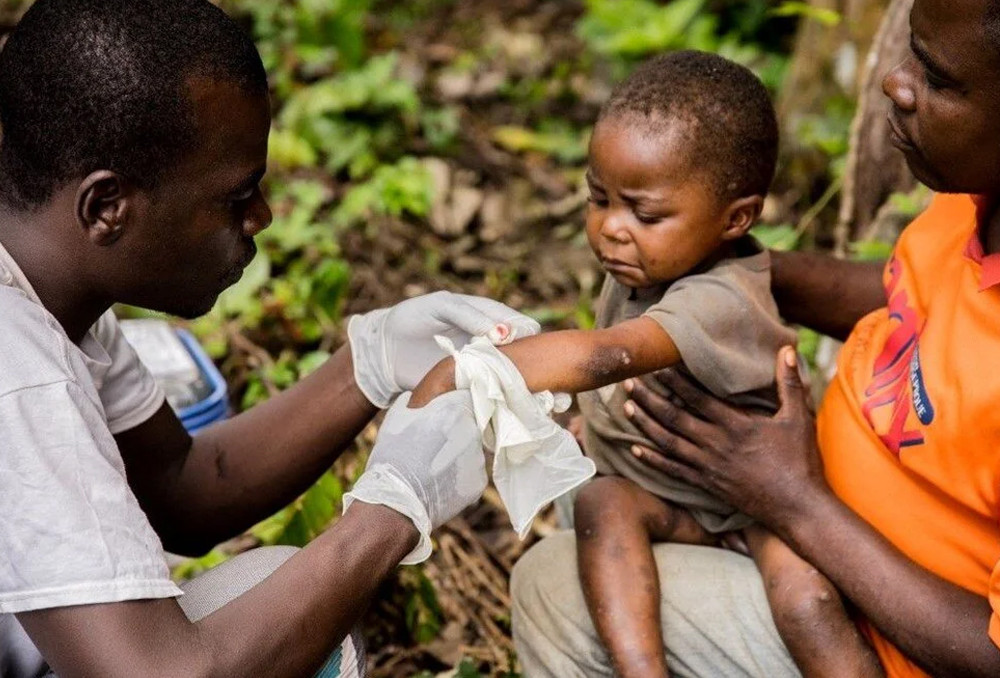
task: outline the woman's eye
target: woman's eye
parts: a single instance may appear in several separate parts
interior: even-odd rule
[[[951,85],[947,80],[936,74],[926,66],[922,66],[925,83],[933,90],[939,90],[947,88]]]

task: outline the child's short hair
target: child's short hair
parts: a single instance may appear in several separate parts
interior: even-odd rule
[[[715,178],[716,193],[725,201],[751,195],[765,195],[773,178],[777,158],[778,130],[775,112],[767,90],[750,70],[717,55],[695,51],[679,51],[656,56],[639,65],[629,77],[617,86],[601,110],[598,120],[627,116],[645,118],[654,133],[678,123],[687,127],[690,157]]]

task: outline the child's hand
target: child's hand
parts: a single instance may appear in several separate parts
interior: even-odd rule
[[[439,395],[455,390],[455,363],[453,358],[449,357],[440,361],[429,371],[412,392],[408,407],[413,408],[422,407]]]

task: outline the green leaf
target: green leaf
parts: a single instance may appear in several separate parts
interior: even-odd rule
[[[327,362],[332,355],[326,351],[315,351],[303,355],[299,361],[298,368],[300,378],[307,376]]]
[[[799,239],[800,235],[795,228],[787,224],[779,225],[762,225],[752,228],[750,232],[765,248],[783,251],[787,251],[795,249]]]
[[[314,167],[318,162],[318,154],[316,150],[308,141],[290,129],[272,129],[268,141],[268,161],[287,169],[293,169],[303,167]]]
[[[878,262],[888,260],[891,256],[894,248],[893,244],[875,240],[853,242],[850,246],[851,254],[851,259],[859,261],[869,261]]]
[[[827,27],[836,27],[841,22],[842,18],[841,14],[834,10],[826,8],[816,7],[806,2],[796,1],[786,1],[781,3],[778,7],[770,11],[771,16],[784,17],[799,16],[816,21]]]
[[[379,166],[370,180],[353,186],[346,194],[334,214],[335,222],[344,225],[351,225],[375,215],[401,216],[405,213],[420,217],[426,215],[430,208],[433,197],[433,183],[429,171],[413,157],[404,157],[396,164]]]

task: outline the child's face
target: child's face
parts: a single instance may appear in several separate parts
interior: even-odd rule
[[[586,226],[589,243],[605,269],[621,284],[632,287],[647,287],[677,279],[691,270],[720,247],[728,224],[728,207],[714,194],[708,174],[694,169],[686,151],[683,125],[673,125],[662,131],[650,132],[647,125],[631,117],[615,118],[602,119],[595,129],[590,145],[589,167],[587,175],[590,197]]]

